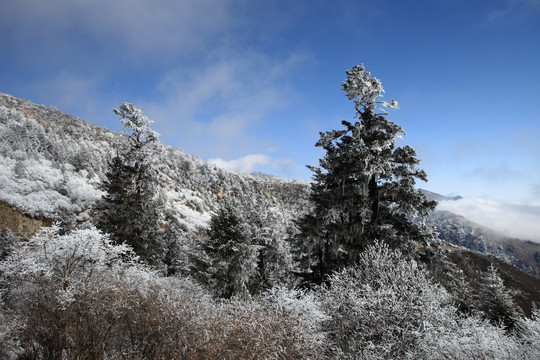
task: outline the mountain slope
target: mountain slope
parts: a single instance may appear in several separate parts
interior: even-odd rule
[[[503,280],[505,286],[512,291],[513,301],[525,315],[531,316],[532,310],[538,307],[540,300],[540,281],[537,277],[527,274],[513,266],[498,259],[493,256],[481,254],[474,252],[461,249],[454,249],[448,253],[449,260],[456,265],[463,273],[467,283],[472,292],[477,296],[483,279],[483,274],[492,263],[495,267]]]
[[[459,247],[463,249],[468,249],[481,254],[493,256],[506,263],[512,265],[529,274],[536,276],[540,276],[540,245],[532,242],[508,237],[468,220],[462,216],[445,211],[436,211],[429,220],[439,234],[439,238],[445,243]]]
[[[33,218],[39,218],[49,223],[53,220],[82,225],[92,223],[94,206],[103,194],[101,187],[109,162],[116,152],[126,147],[126,140],[124,136],[58,111],[0,93],[0,202],[5,204],[0,209],[0,228],[9,227],[1,219],[7,219],[8,212],[19,214],[20,219],[26,219],[21,212]],[[242,211],[265,214],[263,226],[271,228],[275,235],[285,239],[294,228],[294,220],[309,208],[309,183],[259,175],[241,175],[226,171],[192,156],[177,148],[159,144],[151,149],[150,160],[159,175],[160,193],[167,210],[166,226],[171,228],[181,241],[197,241],[205,235],[210,217],[220,200],[226,197],[234,197]],[[538,274],[538,267],[533,267],[531,260],[540,259],[536,244],[526,243],[513,239],[501,239],[488,230],[450,213],[436,212],[431,219],[443,241],[461,247],[459,251],[451,251],[451,259],[470,277],[471,287],[476,287],[474,277],[486,269],[474,266],[489,263],[489,258],[461,250],[468,248],[482,254],[491,254],[530,273]],[[507,284],[518,294],[524,294],[520,304],[524,311],[530,311],[531,300],[538,296],[538,282],[526,278]],[[502,274],[514,274],[511,269],[500,266]],[[31,233],[17,233],[25,237]],[[440,195],[438,200],[448,200]]]
[[[34,104],[1,93],[0,98],[0,200],[30,215],[82,223],[91,219],[90,210],[102,194],[100,187],[108,167],[108,163],[117,150],[126,148],[126,137],[55,110]],[[150,161],[159,173],[160,190],[170,215],[177,227],[187,234],[196,234],[205,228],[218,200],[226,196],[234,197],[246,208],[268,211],[283,224],[290,224],[294,217],[306,209],[308,188],[307,184],[297,181],[275,178],[236,174],[216,167],[190,155],[177,148],[159,144],[151,150]]]

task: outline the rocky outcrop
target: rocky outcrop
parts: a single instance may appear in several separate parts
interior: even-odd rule
[[[20,211],[4,203],[0,202],[0,229],[8,228],[16,235],[21,237],[28,238],[32,236],[44,226],[50,226],[53,221],[46,219],[35,219],[26,215]]]

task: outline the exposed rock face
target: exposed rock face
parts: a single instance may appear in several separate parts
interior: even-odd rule
[[[21,237],[28,238],[32,236],[44,226],[51,226],[51,220],[45,220],[35,219],[28,216],[6,204],[0,202],[0,229],[8,228],[16,235]]]

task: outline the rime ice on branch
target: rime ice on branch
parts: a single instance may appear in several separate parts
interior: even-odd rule
[[[134,148],[139,149],[143,148],[147,144],[155,142],[159,139],[159,134],[150,128],[150,124],[154,122],[144,115],[142,109],[137,107],[130,103],[125,102],[117,109],[113,109],[113,112],[121,117],[121,122],[123,126],[123,133],[129,136],[130,143]]]
[[[415,151],[411,146],[395,147],[396,139],[405,132],[399,125],[386,119],[386,112],[376,114],[377,106],[398,108],[396,100],[388,102],[378,100],[384,92],[380,80],[370,76],[363,66],[357,65],[346,71],[348,77],[342,84],[342,90],[355,105],[355,122],[342,121],[345,129],[320,133],[320,140],[315,144],[326,151],[324,158],[320,159],[320,167],[307,166],[314,172],[311,197],[315,210],[300,220],[301,238],[307,262],[307,272],[316,281],[320,281],[329,273],[355,262],[365,247],[377,239],[408,252],[417,244],[424,244],[434,239],[433,231],[421,219],[435,207],[435,202],[428,201],[423,194],[414,187],[416,179],[427,181],[427,174],[416,166],[420,163]]]

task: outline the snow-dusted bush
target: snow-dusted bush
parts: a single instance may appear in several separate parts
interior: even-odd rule
[[[207,318],[205,330],[208,337],[206,344],[198,349],[197,359],[325,359],[325,345],[324,338],[319,331],[306,326],[306,317],[292,309],[297,306],[301,308],[305,304],[302,298],[294,300],[296,304],[289,307],[276,299],[267,299],[263,301],[245,301],[234,298],[222,303],[218,306],[218,310],[212,314],[212,318]]]
[[[305,338],[303,342],[309,341],[316,351],[320,351],[327,346],[326,335],[322,329],[322,323],[330,318],[322,309],[320,300],[315,293],[283,287],[276,287],[271,289],[258,300],[264,305],[268,307],[274,312],[280,315],[282,319],[295,319],[293,323],[297,333]]]
[[[520,318],[516,325],[516,335],[518,339],[521,343],[523,350],[523,358],[528,358],[533,359],[540,354],[540,308],[533,311],[531,318]]]
[[[357,266],[348,268],[330,277],[330,287],[321,290],[321,296],[325,309],[332,318],[325,325],[335,343],[335,351],[341,358],[399,358],[415,352],[424,333],[437,324],[446,296],[444,291],[432,285],[428,280],[425,272],[413,261],[408,261],[396,250],[391,250],[385,244],[377,244],[368,248],[361,255]]]
[[[328,287],[320,288],[319,293],[324,309],[331,318],[325,322],[325,329],[328,333],[333,344],[332,355],[339,358],[362,359],[465,359],[476,358],[489,359],[528,358],[524,356],[527,345],[522,345],[514,337],[508,336],[503,329],[479,318],[472,317],[464,318],[459,315],[456,308],[451,304],[448,294],[429,280],[427,272],[414,261],[406,258],[397,250],[390,250],[387,245],[376,243],[365,250],[356,266],[344,270],[331,276]]]
[[[186,279],[162,276],[139,263],[130,248],[124,245],[115,245],[104,235],[95,229],[77,230],[61,236],[56,226],[39,234],[8,255],[0,264],[2,300],[0,310],[0,357],[41,359],[56,358],[76,359],[117,358],[142,359],[172,358],[193,359],[286,359],[321,358],[324,338],[306,315],[314,299],[277,291],[257,301],[243,301],[235,299],[225,302],[216,302],[197,285]]]
[[[19,345],[19,351],[29,358],[96,358],[111,357],[146,358],[173,357],[181,352],[191,334],[199,332],[198,325],[199,303],[207,299],[197,287],[176,279],[163,279],[147,268],[139,264],[130,249],[124,245],[113,245],[106,236],[94,229],[75,231],[68,235],[59,235],[56,226],[33,238],[22,247],[13,252],[0,266],[2,274],[3,315],[7,321],[2,323],[1,335]],[[10,353],[1,354],[7,358],[18,351],[11,346]],[[199,297],[198,301],[192,300],[192,296]],[[188,331],[182,331],[185,326]]]

